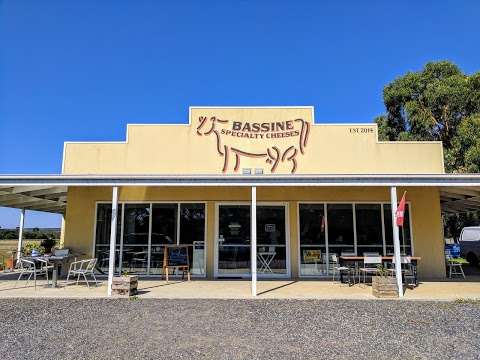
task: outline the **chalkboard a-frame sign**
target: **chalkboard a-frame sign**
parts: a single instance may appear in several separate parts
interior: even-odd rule
[[[188,250],[188,245],[174,245],[172,246],[165,246],[164,249],[163,274],[165,275],[167,283],[169,280],[169,269],[177,269],[182,270],[182,280],[184,277],[185,273],[187,273],[187,278],[190,282],[190,268]]]

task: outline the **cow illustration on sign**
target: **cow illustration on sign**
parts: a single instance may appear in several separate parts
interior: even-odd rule
[[[296,119],[289,122],[292,124],[299,124],[300,128],[297,135],[289,137],[281,137],[285,140],[282,146],[267,146],[264,151],[258,152],[253,152],[229,145],[226,137],[221,135],[225,133],[221,128],[228,124],[230,120],[220,119],[214,116],[210,117],[200,116],[198,125],[196,130],[198,136],[208,135],[212,135],[216,137],[217,153],[224,158],[222,172],[226,172],[229,167],[229,160],[232,153],[235,157],[235,161],[233,171],[237,172],[240,168],[241,157],[258,158],[265,158],[265,162],[271,166],[270,172],[274,174],[277,168],[280,163],[287,162],[291,162],[291,173],[295,173],[297,169],[297,160],[296,158],[299,153],[303,155],[307,145],[310,128],[310,124],[306,121],[302,119]]]

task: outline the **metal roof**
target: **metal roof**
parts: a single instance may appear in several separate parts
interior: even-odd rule
[[[446,212],[462,212],[480,209],[480,174],[377,174],[373,175],[365,174],[284,175],[146,175],[0,175],[0,206],[29,209],[34,210],[61,213],[65,212],[68,186],[348,186],[352,187],[361,186],[411,186],[440,187],[441,197],[442,210]]]
[[[66,208],[67,192],[67,186],[58,186],[44,185],[42,186],[0,186],[0,206],[48,212],[57,213],[64,213]]]
[[[361,174],[342,174],[302,175],[186,175],[179,174],[165,175],[139,175],[134,174],[130,175],[0,175],[0,186],[128,186],[255,186],[458,186],[480,186],[480,174],[383,174],[379,175]]]

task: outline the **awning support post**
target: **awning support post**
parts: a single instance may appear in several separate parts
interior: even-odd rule
[[[20,259],[22,247],[23,235],[24,228],[25,212],[25,208],[21,209],[20,217],[19,230],[18,241],[17,254],[16,261],[17,259],[17,263]]]
[[[108,296],[112,296],[112,287],[113,279],[115,264],[115,249],[116,245],[117,225],[118,203],[118,187],[113,185],[112,192],[112,209],[111,220],[110,243],[109,261],[108,282]]]
[[[254,185],[251,189],[251,278],[252,276],[251,282],[251,286],[252,296],[257,296],[257,217],[256,204],[257,206],[256,195],[256,188]]]
[[[395,271],[397,283],[399,297],[404,297],[403,288],[402,274],[401,265],[402,267],[401,260],[400,248],[399,233],[399,229],[396,223],[397,199],[397,190],[395,186],[390,188],[391,206],[392,225],[393,233],[394,256],[395,260]]]

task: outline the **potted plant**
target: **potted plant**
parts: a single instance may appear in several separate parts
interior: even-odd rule
[[[112,295],[122,297],[128,297],[132,296],[137,295],[138,291],[138,275],[129,275],[128,272],[122,272],[122,275],[120,276],[113,277],[112,286]]]
[[[22,254],[26,256],[30,255],[33,256],[37,256],[43,253],[44,253],[45,250],[38,241],[32,241],[26,243],[22,250]]]
[[[372,293],[375,297],[382,298],[394,298],[398,297],[398,291],[396,279],[394,276],[389,276],[389,272],[387,268],[378,264],[376,276],[372,276]]]

